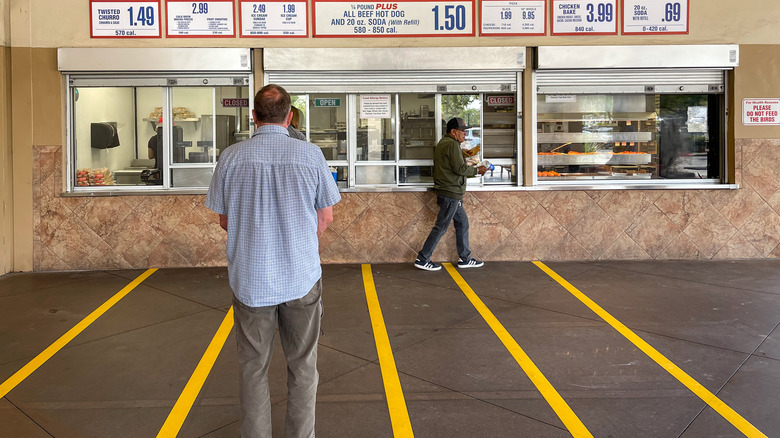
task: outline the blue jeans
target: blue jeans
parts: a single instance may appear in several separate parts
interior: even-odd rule
[[[320,279],[304,297],[274,306],[260,307],[248,307],[234,298],[234,316],[236,339],[238,347],[239,376],[240,420],[241,438],[272,438],[270,396],[268,386],[268,370],[273,349],[273,341],[277,324],[287,364],[288,397],[284,436],[290,438],[314,438],[316,396],[318,383],[317,360],[317,349],[322,311],[321,297],[322,283]]]
[[[429,261],[436,246],[441,238],[447,230],[451,221],[454,223],[457,251],[460,258],[466,261],[470,256],[471,252],[469,248],[469,225],[467,216],[463,206],[462,200],[437,195],[437,203],[440,208],[436,221],[420,252],[418,254],[418,258],[424,262]]]

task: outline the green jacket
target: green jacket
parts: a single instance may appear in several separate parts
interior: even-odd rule
[[[477,168],[467,165],[461,150],[459,142],[449,135],[444,135],[435,147],[433,172],[435,192],[440,195],[455,199],[462,200],[466,190],[466,178],[477,176]]]

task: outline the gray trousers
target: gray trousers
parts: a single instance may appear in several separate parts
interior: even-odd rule
[[[272,438],[270,394],[268,383],[268,371],[273,350],[273,342],[277,323],[287,363],[288,377],[288,394],[285,433],[285,437],[306,438],[314,437],[316,395],[319,375],[316,367],[318,342],[322,312],[321,295],[322,285],[321,278],[303,298],[273,306],[261,307],[250,307],[243,304],[234,297],[234,320],[238,352],[241,423],[241,436],[245,438]]]

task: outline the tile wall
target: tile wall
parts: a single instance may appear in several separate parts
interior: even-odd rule
[[[706,259],[780,258],[780,139],[738,139],[736,147],[738,190],[671,190],[468,192],[464,200],[469,217],[471,246],[475,257],[495,261],[528,260]],[[38,146],[34,152],[34,270],[60,270],[211,266],[225,265],[225,234],[218,224],[218,216],[203,206],[204,196],[61,197],[61,146]],[[438,209],[433,192],[405,193],[342,193],[342,201],[334,207],[335,221],[320,239],[322,263],[386,263],[411,262],[431,229]],[[457,260],[453,229],[449,230],[433,255],[435,261]]]

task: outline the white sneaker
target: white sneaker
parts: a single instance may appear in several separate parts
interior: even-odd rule
[[[484,266],[484,262],[469,257],[466,261],[460,258],[458,260],[458,265],[457,263],[458,268],[475,268]]]

